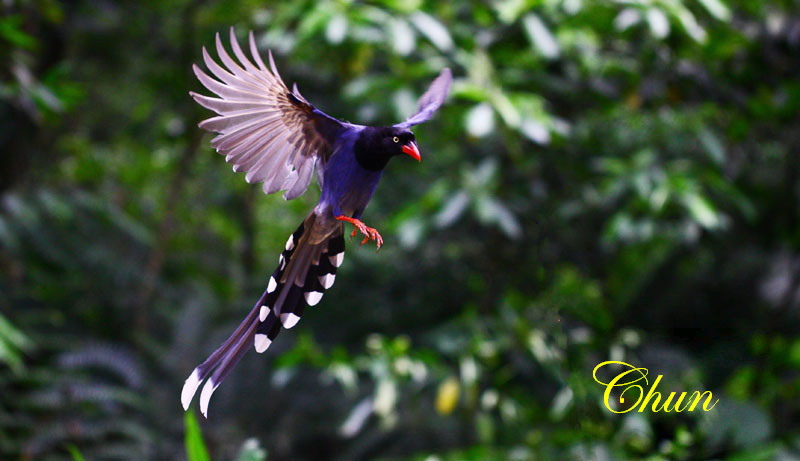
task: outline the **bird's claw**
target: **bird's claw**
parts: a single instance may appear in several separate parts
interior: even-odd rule
[[[336,219],[349,222],[354,225],[354,228],[350,235],[351,241],[359,232],[365,236],[361,241],[359,245],[363,245],[373,239],[376,243],[376,251],[380,249],[383,244],[383,239],[377,229],[367,226],[360,220],[343,216],[338,216]]]
[[[382,237],[378,231],[374,228],[369,227],[362,223],[363,222],[358,221],[357,223],[353,223],[355,227],[351,234],[351,239],[356,236],[359,232],[365,236],[361,241],[359,245],[363,245],[367,243],[371,240],[375,240],[377,249],[378,250],[382,247],[383,241]]]

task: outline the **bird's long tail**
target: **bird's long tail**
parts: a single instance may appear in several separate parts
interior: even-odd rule
[[[321,232],[321,226],[315,226],[316,215],[312,212],[289,238],[279,259],[279,263],[269,280],[267,288],[253,308],[229,338],[201,364],[196,367],[185,382],[181,395],[181,400],[184,410],[188,408],[200,384],[207,379],[200,396],[201,413],[206,416],[211,395],[253,343],[258,353],[265,352],[282,328],[292,328],[299,320],[306,306],[317,305],[325,291],[333,285],[337,269],[343,261],[345,245],[342,225],[337,225],[329,232]]]

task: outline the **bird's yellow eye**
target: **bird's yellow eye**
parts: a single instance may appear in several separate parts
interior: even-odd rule
[[[393,142],[398,143],[399,141],[399,137],[395,136],[394,138],[393,136]]]

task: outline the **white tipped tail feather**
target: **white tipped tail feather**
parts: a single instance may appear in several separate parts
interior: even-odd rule
[[[202,415],[207,418],[208,408],[210,401],[212,395],[218,386],[214,384],[213,377],[206,382],[204,386],[200,396],[200,407]]]
[[[263,353],[268,349],[272,342],[266,334],[256,334],[254,344],[255,342],[255,350],[259,353]]]
[[[188,410],[190,404],[197,389],[201,383],[200,375],[198,369],[195,369],[189,377],[185,382],[181,394],[181,402],[184,410]]]
[[[200,408],[203,415],[207,416],[211,397],[217,388],[250,347],[254,347],[258,353],[263,353],[270,347],[281,330],[292,328],[299,322],[306,306],[312,306],[319,303],[325,291],[333,285],[337,268],[341,265],[344,252],[344,239],[341,226],[337,226],[321,243],[309,244],[309,238],[303,238],[306,231],[312,230],[317,216],[312,213],[289,238],[280,256],[278,266],[270,278],[265,291],[250,312],[228,339],[201,364],[195,368],[185,382],[181,394],[181,403],[184,409],[188,408],[199,387],[205,381],[200,396]]]

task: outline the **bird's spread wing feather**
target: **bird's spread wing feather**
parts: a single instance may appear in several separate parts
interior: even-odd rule
[[[305,191],[311,179],[316,163],[324,163],[331,154],[336,135],[344,127],[339,121],[321,112],[300,95],[295,84],[291,92],[280,77],[270,52],[268,70],[258,53],[252,31],[249,36],[249,44],[253,62],[242,51],[231,28],[230,40],[235,60],[227,53],[217,33],[216,48],[222,66],[213,60],[204,47],[203,59],[214,79],[194,64],[193,69],[200,82],[219,97],[210,97],[191,92],[191,96],[201,105],[216,112],[218,116],[202,121],[199,126],[206,130],[219,133],[212,141],[212,146],[226,158],[236,172],[246,172],[246,180],[251,183],[263,182],[263,191],[268,194],[285,189],[285,199],[294,199]]]
[[[431,84],[428,90],[419,98],[417,112],[403,122],[394,126],[405,128],[422,123],[430,119],[437,109],[441,106],[449,92],[450,87],[452,83],[452,73],[449,68],[445,68],[435,80]]]

